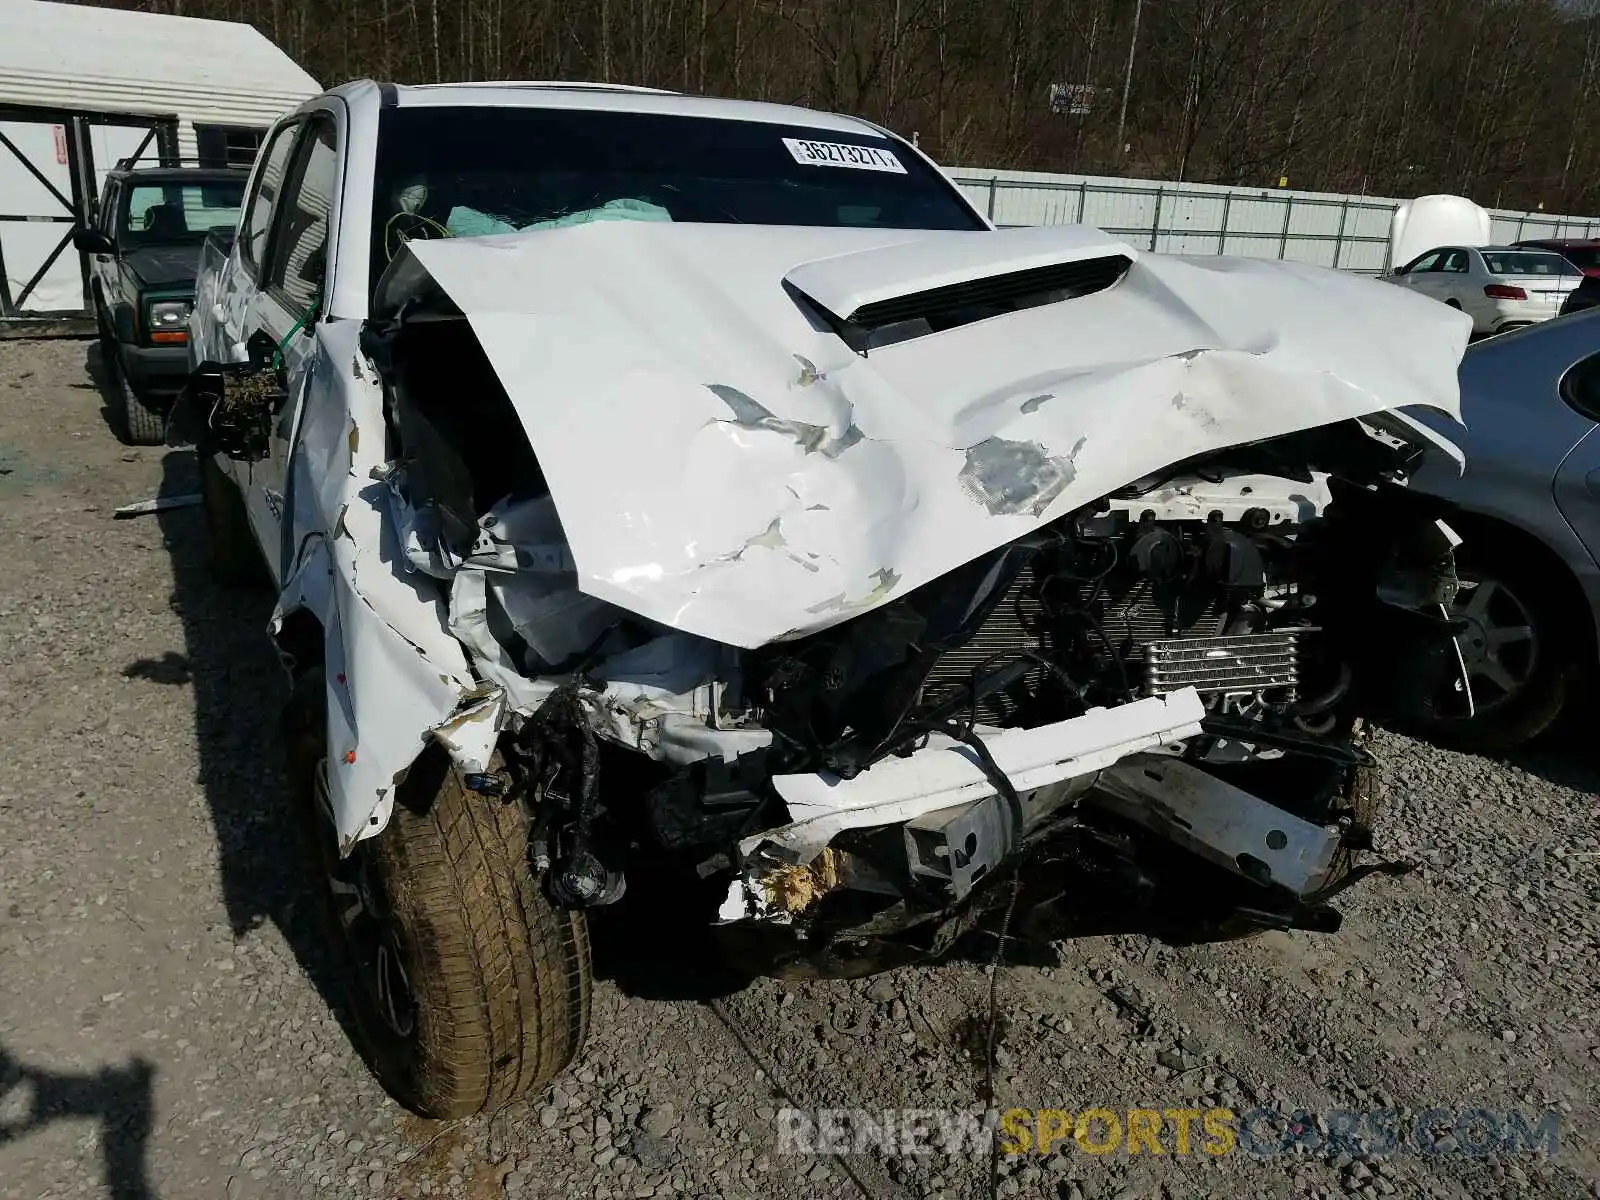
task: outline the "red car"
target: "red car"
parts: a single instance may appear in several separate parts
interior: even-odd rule
[[[1532,248],[1553,251],[1562,255],[1586,276],[1600,276],[1600,239],[1539,239],[1518,241],[1511,244],[1520,248]]]

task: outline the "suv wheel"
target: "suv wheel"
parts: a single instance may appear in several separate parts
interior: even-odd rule
[[[569,1064],[585,1038],[590,1007],[591,963],[584,915],[551,906],[530,864],[527,821],[519,805],[469,792],[442,754],[424,754],[399,787],[391,820],[381,834],[361,841],[342,859],[337,852],[326,783],[324,675],[316,669],[302,677],[286,717],[289,763],[302,826],[309,835],[331,932],[342,948],[360,1051],[391,1096],[419,1115],[444,1120],[490,1110],[541,1087]]]
[[[135,445],[159,445],[165,441],[166,417],[164,411],[149,404],[133,386],[121,364],[119,344],[113,339],[102,342],[102,358],[111,391],[109,405],[117,433],[125,443]]]

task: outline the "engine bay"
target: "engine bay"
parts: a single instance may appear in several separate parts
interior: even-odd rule
[[[1437,605],[1450,598],[1449,540],[1429,518],[1428,509],[1392,482],[1403,463],[1342,475],[1302,468],[1298,478],[1243,472],[1228,460],[1274,457],[1283,447],[1256,447],[1187,466],[1156,481],[1141,481],[861,618],[819,635],[754,651],[747,668],[748,685],[765,723],[806,767],[850,777],[936,725],[959,719],[969,727],[1025,728],[1146,697],[1195,688],[1211,716],[1290,736],[1326,736],[1355,695],[1355,675],[1403,648],[1368,653],[1358,630],[1410,629],[1422,640],[1450,639]],[[1385,603],[1419,571],[1432,584]]]
[[[1195,264],[1140,258],[1111,288],[908,339],[854,346],[793,297],[829,294],[832,311],[865,309],[852,261],[889,292],[934,278],[926,254],[965,272],[963,243],[795,261],[823,244],[781,249],[782,266],[733,288],[783,339],[724,340],[665,306],[622,297],[628,321],[532,309],[484,280],[541,278],[532,260],[579,252],[575,238],[523,242],[523,267],[462,246],[417,246],[390,265],[359,343],[381,397],[385,443],[369,489],[408,584],[463,653],[471,684],[429,733],[475,792],[524,807],[534,832],[531,866],[559,905],[603,908],[664,872],[714,926],[795,971],[850,969],[840,959],[938,953],[1016,900],[1018,881],[1039,872],[1074,913],[1140,914],[1177,937],[1230,926],[1336,928],[1328,897],[1363,873],[1353,858],[1371,844],[1365,720],[1407,717],[1464,678],[1451,620],[1454,533],[1404,482],[1422,455],[1449,444],[1373,397],[1447,405],[1446,330],[1432,375],[1364,326],[1329,330],[1330,298],[1298,281],[1243,268],[1236,285],[1281,297],[1228,331],[1198,322]],[[653,255],[708,240],[779,255],[734,230],[595,233]],[[349,802],[340,828],[363,838],[382,825]],[[1130,342],[1122,357],[1096,343],[1084,320]],[[624,336],[611,358],[587,340]]]
[[[539,613],[583,611],[583,639],[533,653],[510,595],[486,629],[506,660],[537,674],[533,716],[509,720],[498,769],[475,777],[486,792],[520,794],[538,816],[536,863],[563,904],[595,905],[619,900],[639,862],[672,859],[709,888],[728,887],[717,916],[736,944],[796,972],[849,970],[841,946],[863,964],[940,951],[993,916],[1002,875],[1043,874],[1075,911],[1144,912],[1183,938],[1237,926],[1337,928],[1327,897],[1361,875],[1351,857],[1372,843],[1364,799],[1374,762],[1360,744],[1362,719],[1399,715],[1407,697],[1433,694],[1458,666],[1446,607],[1455,587],[1450,530],[1400,484],[1415,446],[1358,421],[1346,427],[1223,452],[1132,484],[878,608],[809,636],[739,652],[661,630],[546,577]],[[957,749],[971,777],[947,794],[924,779],[902,794],[893,774]],[[1023,765],[1028,735],[1084,745],[1051,765]],[[559,550],[522,545],[513,558],[561,560]],[[508,537],[515,507],[485,521]],[[1051,905],[1029,902],[1030,921],[1041,921]]]

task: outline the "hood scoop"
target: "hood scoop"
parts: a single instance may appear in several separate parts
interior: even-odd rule
[[[937,287],[864,304],[845,317],[829,311],[812,297],[789,284],[853,350],[859,353],[1034,307],[1073,299],[1109,289],[1122,280],[1132,265],[1132,259],[1123,255],[1106,256],[1032,268]]]
[[[1122,279],[1140,255],[1133,247],[1087,227],[1046,227],[947,236],[933,242],[888,245],[799,264],[788,271],[783,280],[787,292],[850,345],[857,353],[999,316],[1108,289]]]

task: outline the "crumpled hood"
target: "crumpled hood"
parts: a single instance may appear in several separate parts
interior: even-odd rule
[[[1459,418],[1456,372],[1471,322],[1450,307],[1359,277],[1287,262],[1145,254],[1085,226],[969,233],[613,223],[495,237],[412,243],[407,250],[462,309],[516,409],[546,477],[585,592],[670,626],[743,648],[813,632],[882,604],[1119,487],[1196,454],[1406,405],[1425,405]],[[798,290],[832,311],[1014,271],[1120,254],[1134,263],[1112,288],[856,353],[785,288]]]

